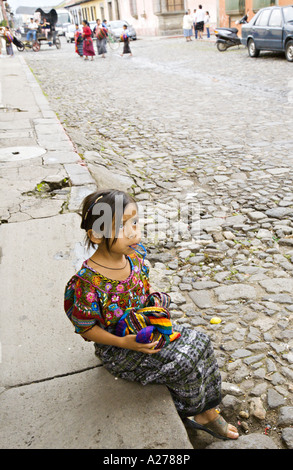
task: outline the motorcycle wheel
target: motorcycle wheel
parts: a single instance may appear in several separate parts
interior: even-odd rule
[[[256,48],[255,43],[253,39],[250,39],[248,43],[248,48],[249,56],[252,57],[258,57],[260,51]]]
[[[25,46],[24,45],[20,40],[20,42],[18,46],[17,45],[17,50],[21,52],[24,51]]]
[[[61,42],[59,37],[57,37],[55,41],[55,45],[57,49],[60,49],[61,47]]]
[[[227,47],[225,43],[219,42],[218,41],[217,46],[218,51],[223,52],[227,50]]]

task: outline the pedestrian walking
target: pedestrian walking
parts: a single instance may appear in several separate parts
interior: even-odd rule
[[[152,291],[149,279],[149,269],[144,261],[145,253],[141,253],[141,234],[138,222],[138,208],[133,198],[124,192],[115,190],[102,190],[88,195],[83,201],[81,228],[85,230],[87,243],[96,250],[91,257],[84,262],[81,268],[68,282],[65,289],[64,309],[75,330],[84,340],[94,342],[95,353],[106,369],[116,377],[145,384],[165,384],[170,391],[176,408],[182,419],[195,416],[193,426],[222,438],[238,439],[237,428],[229,424],[219,415],[215,408],[221,402],[221,377],[209,336],[201,332],[179,325],[173,330],[169,312],[170,298],[167,294]]]
[[[196,23],[197,21],[196,8],[193,11],[193,24],[194,34],[194,38],[197,39],[197,34]]]
[[[124,24],[123,27],[123,32],[121,36],[121,40],[122,40],[124,44],[123,49],[123,51],[121,55],[122,56],[125,54],[130,54],[131,57],[132,55],[132,53],[129,44],[129,40],[130,42],[129,36],[127,30],[127,25]]]
[[[6,44],[6,52],[8,56],[12,57],[14,56],[13,47],[13,36],[8,26],[5,26],[4,31],[4,37]]]
[[[190,13],[190,10],[189,10],[187,11],[186,11],[184,16],[183,17],[183,34],[186,39],[186,42],[190,42],[192,39],[191,40],[192,34],[192,27],[193,19]]]
[[[199,39],[203,39],[204,23],[205,14],[202,8],[202,5],[199,5],[198,8],[196,15],[197,15],[197,19],[196,28],[198,32],[198,35]]]
[[[204,22],[207,35],[207,38],[210,38],[210,16],[208,11],[207,10],[204,18]]]
[[[92,61],[95,55],[95,54],[93,46],[92,36],[92,32],[86,20],[83,20],[83,55],[85,58],[85,60],[88,60],[89,55],[90,56]]]
[[[107,52],[106,44],[107,46],[107,40],[108,32],[106,27],[102,25],[100,19],[97,19],[96,22],[97,23],[94,30],[95,35],[97,39],[97,47],[98,55],[101,55],[104,59]]]
[[[81,57],[83,57],[83,37],[82,33],[79,28],[79,24],[75,24],[75,31],[74,35],[75,45],[75,52]]]

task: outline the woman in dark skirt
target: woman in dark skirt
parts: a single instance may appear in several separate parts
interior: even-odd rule
[[[4,34],[4,38],[6,42],[6,52],[8,56],[13,57],[14,54],[13,49],[13,36],[10,31],[8,26],[5,26]]]
[[[85,340],[94,342],[97,355],[107,370],[117,377],[145,384],[164,384],[169,390],[180,417],[195,428],[203,430],[221,439],[238,439],[238,433],[235,427],[227,423],[218,413],[215,407],[221,403],[221,378],[214,352],[209,337],[200,331],[179,326],[173,330],[169,312],[170,298],[166,293],[153,293],[149,281],[149,269],[144,263],[144,255],[139,254],[140,233],[136,203],[130,196],[123,192],[115,190],[103,190],[87,195],[83,204],[81,228],[86,231],[88,243],[98,249],[82,266],[66,285],[64,305],[66,314],[75,327],[75,332],[81,335]],[[101,211],[108,214],[101,225]]]
[[[132,55],[132,53],[129,44],[129,36],[127,32],[127,25],[123,25],[123,30],[124,30],[122,35],[121,36],[121,40],[122,40],[124,44],[123,49],[123,51],[121,55],[122,56],[125,54],[130,54],[131,57]]]
[[[107,52],[106,46],[107,44],[107,39],[108,33],[106,28],[102,26],[99,19],[97,19],[96,22],[97,24],[94,31],[97,39],[97,45],[98,55],[101,55],[103,59],[104,57],[105,59],[105,55]]]
[[[76,28],[74,37],[75,41],[75,52],[81,57],[83,57],[83,37],[81,31],[79,30],[79,26],[77,23],[75,26]]]

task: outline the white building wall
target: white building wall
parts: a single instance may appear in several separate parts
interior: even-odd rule
[[[153,8],[153,0],[136,0],[136,10],[137,14],[132,17],[129,0],[120,0],[120,16],[122,20],[125,20],[129,23],[135,28],[138,35],[147,36],[153,36],[158,34],[158,30],[159,22],[158,17],[154,15]]]

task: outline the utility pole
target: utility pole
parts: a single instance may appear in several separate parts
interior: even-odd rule
[[[7,13],[4,3],[4,1],[7,1],[5,0],[0,0],[0,5],[1,11],[4,21],[6,21],[7,25],[9,24],[8,20]]]

